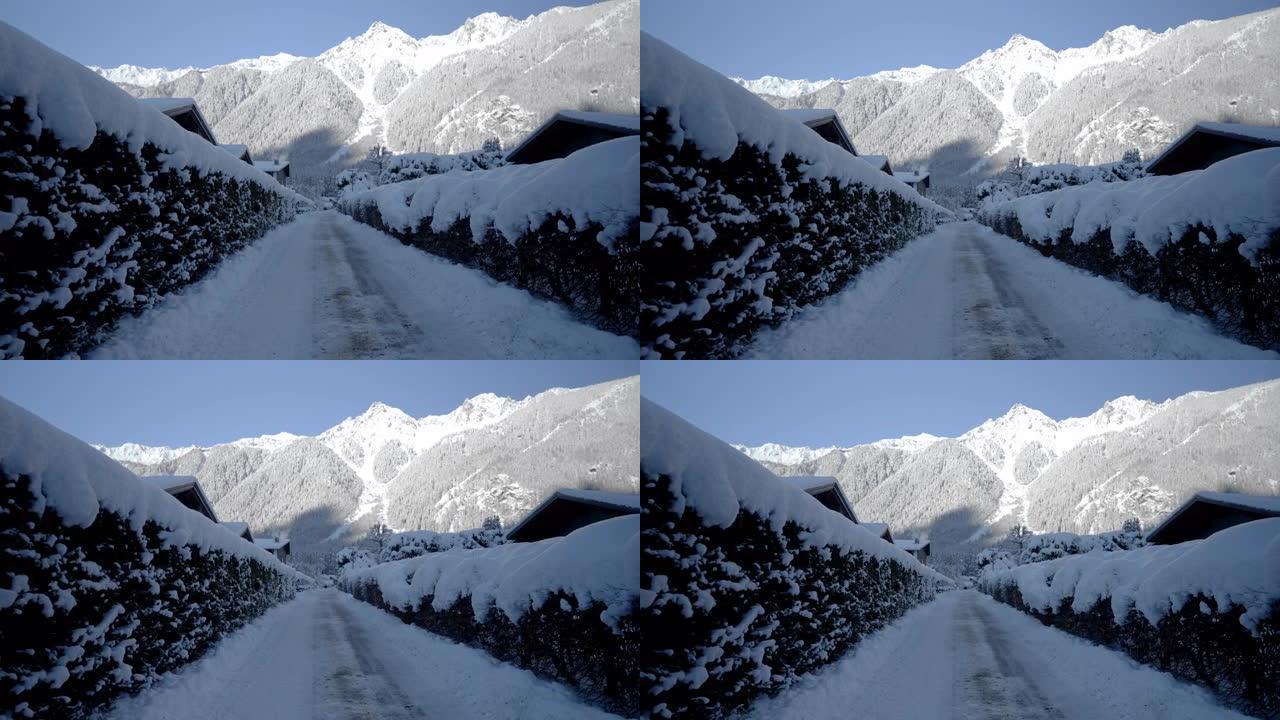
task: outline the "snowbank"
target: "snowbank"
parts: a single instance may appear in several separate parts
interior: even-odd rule
[[[32,479],[39,504],[34,510],[39,514],[51,509],[66,525],[89,527],[102,510],[113,512],[128,520],[136,531],[150,520],[166,528],[165,543],[172,545],[191,545],[206,551],[219,550],[235,557],[257,561],[287,576],[303,580],[308,579],[270,554],[200,514],[183,506],[161,488],[145,481],[87,444],[57,429],[38,417],[0,396],[0,467],[9,475],[27,475]]]
[[[639,215],[639,138],[625,137],[589,146],[564,158],[528,165],[512,165],[469,172],[455,171],[380,187],[345,198],[344,203],[356,205],[375,203],[387,227],[400,232],[414,232],[422,221],[429,219],[432,232],[443,233],[458,221],[468,220],[474,241],[481,242],[491,227],[513,244],[557,214],[569,217],[579,229],[596,223],[603,227],[595,239],[611,251],[616,240],[626,234]]]
[[[1273,605],[1280,601],[1280,517],[1250,522],[1225,529],[1205,539],[1172,545],[1154,545],[1128,551],[1087,553],[1023,566],[985,576],[982,581],[984,587],[1016,586],[1029,608],[1041,612],[1057,612],[1067,598],[1071,598],[1071,611],[1083,614],[1099,602],[1109,602],[1116,623],[1124,623],[1133,609],[1139,612],[1153,625],[1182,609],[1195,596],[1212,597],[1221,612],[1234,605],[1244,609],[1239,622],[1253,632],[1259,621],[1269,617]]]
[[[193,168],[205,173],[217,173],[253,183],[301,202],[309,202],[277,183],[270,177],[184,129],[157,109],[140,102],[101,76],[4,22],[0,22],[0,98],[24,97],[31,122],[30,133],[37,136],[45,128],[56,136],[64,147],[85,150],[92,144],[99,130],[125,142],[136,154],[148,141],[166,152],[161,162],[165,168]]]
[[[858,551],[879,559],[895,561],[937,580],[949,583],[948,579],[920,563],[911,555],[826,507],[798,486],[777,476],[749,457],[651,401],[641,398],[641,465],[643,475],[668,475],[679,504],[675,511],[694,510],[704,524],[728,528],[743,510],[760,515],[777,531],[790,521],[804,527],[803,541],[808,547],[833,546],[847,552]]]
[[[802,173],[805,178],[834,180],[843,185],[858,183],[874,189],[893,193],[943,214],[948,211],[818,135],[797,117],[789,117],[734,81],[685,55],[647,33],[641,32],[641,101],[644,108],[666,108],[676,144],[691,142],[699,148],[704,157],[725,160],[733,156],[741,141],[762,150],[777,164],[787,155],[793,155],[805,162]]]
[[[372,581],[379,587],[386,602],[401,610],[414,611],[429,597],[434,611],[445,611],[458,601],[469,597],[476,620],[483,622],[491,608],[498,608],[513,622],[529,611],[540,609],[553,594],[562,592],[573,596],[581,608],[600,601],[607,608],[600,618],[613,627],[619,617],[630,614],[638,594],[639,562],[639,516],[628,515],[588,525],[566,536],[530,543],[510,543],[490,548],[439,552],[349,572],[340,579],[345,588]]]
[[[1259,250],[1269,245],[1272,234],[1280,227],[1280,148],[1267,148],[1227,158],[1205,169],[1168,176],[1153,176],[1125,182],[1102,183],[1098,182],[1032,195],[993,205],[984,211],[991,215],[1016,217],[1028,239],[1041,243],[1054,243],[1067,230],[1076,243],[1086,242],[1097,232],[1108,231],[1115,253],[1122,254],[1130,241],[1137,241],[1153,256],[1165,245],[1178,240],[1187,230],[1200,226],[1212,228],[1217,238],[1202,237],[1202,242],[1225,242],[1232,233],[1245,239],[1238,252],[1253,263]]]

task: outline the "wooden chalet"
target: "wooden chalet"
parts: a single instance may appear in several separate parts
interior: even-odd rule
[[[839,513],[855,523],[859,523],[853,509],[834,477],[824,476],[788,476],[781,479],[807,492],[829,509]]]
[[[506,162],[512,164],[530,164],[564,157],[589,146],[622,137],[638,135],[640,130],[640,121],[638,115],[562,110],[543,123],[506,155]]]
[[[853,155],[859,156],[849,134],[841,122],[835,110],[827,108],[800,108],[781,110],[783,114],[804,124],[828,141],[841,147]]]
[[[892,173],[895,178],[911,187],[919,194],[923,196],[927,195],[930,185],[930,176],[928,172],[910,171],[900,171]]]
[[[1216,492],[1199,492],[1175,510],[1155,528],[1148,533],[1146,540],[1148,544],[1173,544],[1205,538],[1221,530],[1240,524],[1267,518],[1280,517],[1280,496],[1266,496]]]
[[[893,176],[894,172],[891,166],[888,156],[880,155],[859,155],[863,160],[878,170],[888,175]]]
[[[229,530],[248,542],[255,542],[250,529],[248,523],[236,521],[223,521],[218,524]]]
[[[562,489],[555,492],[531,511],[505,534],[509,542],[528,542],[566,535],[582,527],[607,519],[640,512],[640,499],[638,493],[628,493],[571,489]]]
[[[1171,175],[1206,168],[1217,162],[1230,157],[1255,150],[1280,146],[1280,126],[1263,126],[1229,123],[1201,122],[1177,139],[1158,156],[1147,165],[1146,172],[1152,175]]]
[[[181,98],[160,97],[156,98],[141,98],[139,101],[156,109],[168,116],[185,129],[200,136],[210,143],[216,145],[218,144],[210,127],[202,114],[193,98]]]
[[[287,561],[291,553],[291,544],[288,538],[277,536],[260,537],[253,540],[254,544],[261,548],[270,552],[279,560],[283,562]]]
[[[243,144],[219,144],[219,147],[243,162],[252,166],[254,164],[248,146]]]
[[[253,161],[252,164],[255,168],[266,173],[283,186],[290,176],[290,165],[288,161],[284,161],[277,159],[272,160],[263,160]]]
[[[880,523],[864,522],[859,525],[886,542],[893,543],[894,539],[887,523]]]
[[[921,563],[927,564],[929,558],[931,553],[930,541],[921,541],[915,538],[901,538],[893,541],[895,546],[909,553]]]
[[[166,491],[186,507],[202,514],[215,523],[219,522],[211,504],[203,492],[196,478],[191,476],[142,476],[141,479]]]

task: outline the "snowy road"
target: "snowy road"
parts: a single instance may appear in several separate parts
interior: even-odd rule
[[[100,358],[550,358],[639,357],[635,342],[579,323],[562,307],[495,281],[480,272],[437,258],[333,211],[307,213],[224,261],[210,276],[140,316],[126,319],[114,335],[90,355]]]
[[[810,308],[781,327],[762,333],[746,356],[764,358],[1018,359],[1073,358],[1217,358],[1276,357],[1271,353],[1222,337],[1203,319],[1180,311],[1115,283],[1043,256],[1027,246],[973,222],[950,223],[918,239],[863,274],[848,289]]]
[[[1111,720],[1221,720],[1246,717],[1220,707],[1208,692],[1142,665],[1123,655],[1044,626],[1032,618],[974,591],[952,591],[910,612],[890,626],[864,640],[850,657],[806,678],[790,690],[754,705],[750,717],[762,720],[784,717],[847,718],[852,708],[884,720],[981,719],[1062,720],[1107,718]]]
[[[335,590],[307,591],[225,639],[214,652],[139,696],[121,701],[112,711],[112,720],[389,720],[432,718],[615,718],[581,702],[568,690],[494,659],[479,650],[445,640]]]

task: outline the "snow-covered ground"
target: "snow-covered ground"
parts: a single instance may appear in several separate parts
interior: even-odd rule
[[[866,638],[851,655],[776,697],[757,702],[749,717],[772,720],[779,717],[846,718],[854,708],[884,720],[1020,718],[1032,719],[1108,718],[1112,720],[1184,720],[1245,718],[1219,705],[1208,692],[1140,664],[1123,655],[1044,626],[1031,617],[973,591],[952,591],[906,614],[894,624]]]
[[[335,212],[311,212],[277,229],[226,261],[210,276],[140,316],[123,321],[114,336],[92,353],[95,358],[550,358],[639,357],[636,342],[579,323],[562,307],[491,279],[483,273],[435,257]]]
[[[614,716],[582,703],[568,690],[480,652],[406,624],[391,615],[334,590],[305,591],[227,638],[208,656],[178,672],[142,694],[117,703],[109,717],[113,720],[216,720],[333,719],[379,718],[385,720],[416,718],[610,718]]]
[[[849,287],[779,327],[762,333],[746,355],[764,358],[1026,359],[1071,358],[1146,358],[1189,359],[1273,358],[1277,355],[1218,335],[1209,322],[1137,293],[1120,284],[1045,257],[1013,239],[973,222],[950,223],[920,238],[867,271]]]

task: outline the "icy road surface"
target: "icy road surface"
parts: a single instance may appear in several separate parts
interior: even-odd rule
[[[526,718],[530,720],[573,718],[600,719],[617,717],[583,704],[568,690],[466,646],[436,636],[334,589],[306,591],[223,640],[210,654],[138,696],[123,700],[111,711],[113,720],[390,720],[430,718]]]
[[[493,280],[485,274],[425,253],[334,211],[306,213],[223,262],[211,275],[139,316],[125,319],[112,337],[90,355],[97,358],[443,358],[638,358],[636,342],[578,323],[565,308]]]
[[[763,332],[745,356],[764,358],[1033,359],[1060,358],[1275,358],[1275,354],[1220,336],[1206,320],[1137,293],[1120,284],[1045,257],[1029,247],[974,222],[951,223],[908,243],[903,249],[869,269],[844,291],[811,307],[778,328]]]
[[[845,719],[853,708],[883,720],[966,720],[1007,719],[1030,720],[1226,720],[1246,717],[1221,707],[1208,692],[1133,661],[1126,656],[1040,624],[1033,618],[973,590],[956,590],[911,611],[891,625],[865,639],[851,655],[828,668],[802,679],[797,686],[756,704],[748,717],[766,720],[789,717]]]

